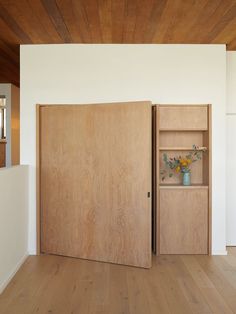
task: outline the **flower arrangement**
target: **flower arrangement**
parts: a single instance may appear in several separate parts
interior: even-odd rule
[[[170,169],[169,173],[165,168],[161,170],[162,181],[164,181],[166,177],[167,173],[169,177],[172,177],[176,172],[176,174],[180,173],[184,174],[187,173],[191,173],[191,167],[190,169],[191,164],[199,160],[201,160],[201,155],[199,147],[195,145],[193,145],[193,151],[189,152],[187,155],[174,157],[172,158],[168,157],[166,153],[163,154],[163,160],[167,169],[168,168]],[[201,151],[205,152],[206,148],[205,148],[201,148]]]

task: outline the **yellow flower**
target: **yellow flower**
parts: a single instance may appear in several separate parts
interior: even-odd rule
[[[175,170],[176,170],[177,174],[180,170],[180,166],[177,166]]]
[[[191,159],[187,159],[187,163],[190,164],[192,163],[192,160]]]
[[[180,163],[182,167],[185,167],[189,164],[188,159],[180,159]]]

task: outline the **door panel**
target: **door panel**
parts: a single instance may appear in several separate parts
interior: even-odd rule
[[[40,143],[41,153],[40,157],[41,211],[41,252],[115,263],[145,267],[151,267],[151,198],[146,197],[151,188],[151,102],[136,102],[131,103],[102,104],[94,105],[66,105],[44,106],[40,107]]]
[[[160,130],[208,130],[208,121],[207,116],[208,118],[207,112],[208,108],[206,104],[206,106],[198,106],[200,105],[194,106],[195,105],[187,106],[186,105],[180,106],[159,106],[160,121],[160,125],[159,123]]]
[[[191,187],[173,187],[163,186],[160,190],[160,254],[208,254],[208,188],[206,187],[199,188]]]

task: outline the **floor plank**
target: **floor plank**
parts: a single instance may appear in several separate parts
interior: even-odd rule
[[[236,313],[236,247],[228,249],[228,256],[180,255],[165,255],[153,257],[153,267],[149,270],[64,257],[51,255],[33,256],[29,257],[0,297],[0,314],[44,314],[48,313],[61,314],[176,314],[211,314]]]

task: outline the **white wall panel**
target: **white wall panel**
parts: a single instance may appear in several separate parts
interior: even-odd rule
[[[0,171],[0,294],[12,277],[24,261],[28,254],[28,166],[16,166],[11,168],[1,168]]]

